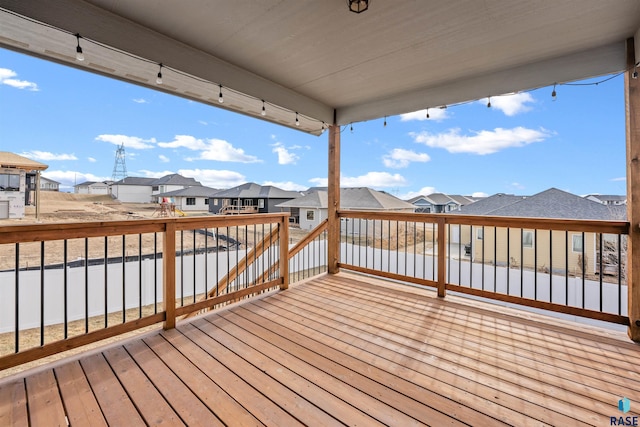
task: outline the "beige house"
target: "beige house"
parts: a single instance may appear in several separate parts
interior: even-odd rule
[[[574,274],[595,274],[600,272],[600,239],[602,239],[602,269],[605,274],[618,275],[618,235],[587,233],[573,231],[554,231],[539,229],[450,225],[451,234],[458,235],[460,243],[465,245],[465,252],[474,262],[478,262],[543,271]],[[529,197],[498,194],[464,207],[459,213],[463,215],[483,215],[490,216],[595,220],[624,220],[626,214],[623,206],[608,206],[556,189],[552,188]],[[626,240],[619,242],[623,258],[626,251]]]

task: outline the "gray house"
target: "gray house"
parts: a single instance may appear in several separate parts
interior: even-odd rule
[[[361,187],[357,188],[340,188],[340,199],[341,209],[348,210],[375,211],[408,212],[415,212],[415,207],[411,204],[401,200],[387,193],[374,190],[369,188]],[[280,204],[277,206],[283,209],[299,210],[299,223],[301,229],[307,229],[311,230],[327,218],[328,212],[328,199],[326,190],[316,190],[310,189],[307,195]]]
[[[261,213],[280,212],[283,210],[275,206],[282,203],[303,196],[299,192],[283,190],[273,186],[262,186],[255,183],[246,183],[227,190],[221,190],[211,197],[209,203],[209,212],[216,214],[230,214]],[[290,211],[294,217],[297,212]]]
[[[191,211],[208,211],[211,196],[215,195],[220,190],[204,186],[193,186],[181,189],[158,194],[154,196],[160,202],[166,200],[172,204],[177,209],[184,212]]]
[[[421,195],[407,200],[407,202],[413,204],[416,208],[416,212],[427,213],[445,213],[459,210],[460,207],[474,202],[474,200],[465,196],[455,195],[448,195],[441,193],[433,193],[427,196],[423,196]]]

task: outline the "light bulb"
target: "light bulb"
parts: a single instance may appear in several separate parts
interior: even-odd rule
[[[162,76],[162,71],[161,73],[162,68],[162,64],[159,64],[159,70],[157,76],[156,82],[159,86],[160,85],[163,83]]]
[[[266,112],[264,99],[262,102],[263,104],[261,114],[262,116],[266,116]]]
[[[488,99],[487,108],[491,108],[491,104],[490,97],[488,97]]]
[[[76,34],[77,41],[76,54],[76,60],[81,61],[82,61],[85,59],[83,53],[82,47],[81,47],[79,42],[80,38],[80,34]]]
[[[295,124],[296,126],[300,126],[299,117],[298,119],[298,114],[296,111],[296,115]]]
[[[429,109],[427,109],[426,116],[427,119],[431,118],[430,117],[429,113]]]
[[[552,96],[552,100],[555,101],[557,98],[556,88],[556,84],[554,84],[554,86],[551,96]]]
[[[219,85],[219,95],[218,102],[223,104],[224,100],[222,92],[222,85]]]

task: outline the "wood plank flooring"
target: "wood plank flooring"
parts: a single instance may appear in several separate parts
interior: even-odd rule
[[[247,301],[179,325],[176,329],[144,336],[0,381],[0,426],[187,425],[220,426],[226,425],[309,426],[355,425],[366,426],[457,425],[488,426],[588,425],[609,426],[611,417],[638,415],[640,408],[640,347],[619,334],[450,296],[439,300],[434,293],[348,272],[333,276],[321,276],[283,291]],[[616,406],[622,396],[631,399],[631,411],[623,415]]]

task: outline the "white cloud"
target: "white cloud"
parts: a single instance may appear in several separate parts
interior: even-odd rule
[[[57,161],[74,160],[78,160],[74,154],[55,154],[50,152],[46,152],[42,151],[32,150],[33,151],[25,152],[21,153],[20,155],[31,159],[45,161]]]
[[[516,189],[521,190],[525,189],[525,186],[517,182],[514,182],[510,184],[510,186]]]
[[[609,181],[611,181],[615,182],[622,181],[626,181],[626,177],[616,177],[618,178],[614,178]]]
[[[410,162],[426,162],[430,161],[429,155],[425,153],[417,153],[411,150],[407,150],[399,148],[395,148],[388,154],[383,156],[383,162],[386,167],[393,168],[405,168],[409,166]]]
[[[79,184],[88,181],[100,182],[111,179],[109,177],[105,177],[94,175],[94,174],[76,171],[72,171],[64,170],[66,171],[56,170],[47,170],[44,174],[48,178],[60,182],[61,186],[66,187],[72,187],[76,184]]]
[[[39,89],[36,83],[23,80],[18,80],[14,78],[18,75],[15,71],[8,69],[4,68],[0,68],[0,84],[7,85],[19,89],[26,89],[32,91],[38,91]]]
[[[525,104],[534,102],[534,99],[530,93],[524,92],[522,93],[518,93],[491,97],[491,108],[496,108],[508,116],[513,116],[517,114],[531,110],[531,106]],[[486,106],[488,102],[488,97],[478,101]]]
[[[276,153],[278,157],[278,163],[281,165],[295,164],[299,158],[295,153],[289,152],[283,143],[277,142],[271,146],[273,146],[272,152]]]
[[[293,191],[303,191],[309,188],[306,186],[300,185],[291,181],[282,182],[266,181],[262,183],[262,185],[267,186],[272,186],[277,187],[284,190]]]
[[[156,138],[146,139],[146,140],[139,137],[123,135],[103,134],[95,138],[96,140],[110,143],[119,146],[124,143],[125,149],[129,149],[128,148],[141,150],[154,148],[154,144],[156,143]]]
[[[170,161],[170,159],[164,155],[162,155],[162,154],[158,156],[158,159],[162,162],[166,163]]]
[[[192,177],[206,186],[221,189],[231,188],[237,186],[246,182],[246,177],[238,172],[226,170],[198,169],[182,169],[177,172],[186,177]]]
[[[449,118],[448,110],[443,108],[430,108],[400,115],[400,121],[412,121],[416,120],[420,121],[431,120],[438,121],[438,122]],[[429,118],[427,118],[427,111],[429,115]]]
[[[491,154],[510,147],[521,147],[536,142],[540,142],[546,139],[551,133],[543,129],[539,130],[530,129],[522,127],[517,127],[512,129],[497,128],[492,131],[486,130],[474,132],[470,135],[462,135],[460,129],[450,129],[447,133],[435,134],[431,134],[427,132],[415,133],[409,134],[414,138],[415,142],[422,143],[430,147],[437,148],[443,148],[452,153],[471,153],[480,155]]]
[[[411,199],[411,198],[419,196],[426,196],[436,192],[436,191],[435,187],[430,186],[426,186],[417,191],[409,192],[398,196],[399,199],[406,200]]]
[[[391,174],[387,172],[368,172],[367,174],[356,177],[351,177],[341,176],[341,187],[365,187],[378,188],[389,187],[406,186],[407,184],[406,179],[399,174]],[[327,187],[328,179],[326,178],[313,178],[308,181],[318,186]]]
[[[240,148],[234,148],[233,145],[226,141],[218,139],[199,139],[189,135],[176,135],[173,142],[159,142],[158,146],[164,148],[185,148],[194,151],[200,151],[199,157],[186,159],[189,160],[212,160],[226,162],[255,163],[263,161],[254,156],[245,154],[244,150]]]
[[[97,161],[96,159],[92,157],[88,157],[87,160],[91,163],[96,163]]]
[[[476,192],[472,193],[471,197],[489,197],[488,193],[482,192]]]
[[[140,104],[148,103],[149,101],[145,100],[147,99],[139,98],[135,98],[137,99],[133,99],[133,102]]]

